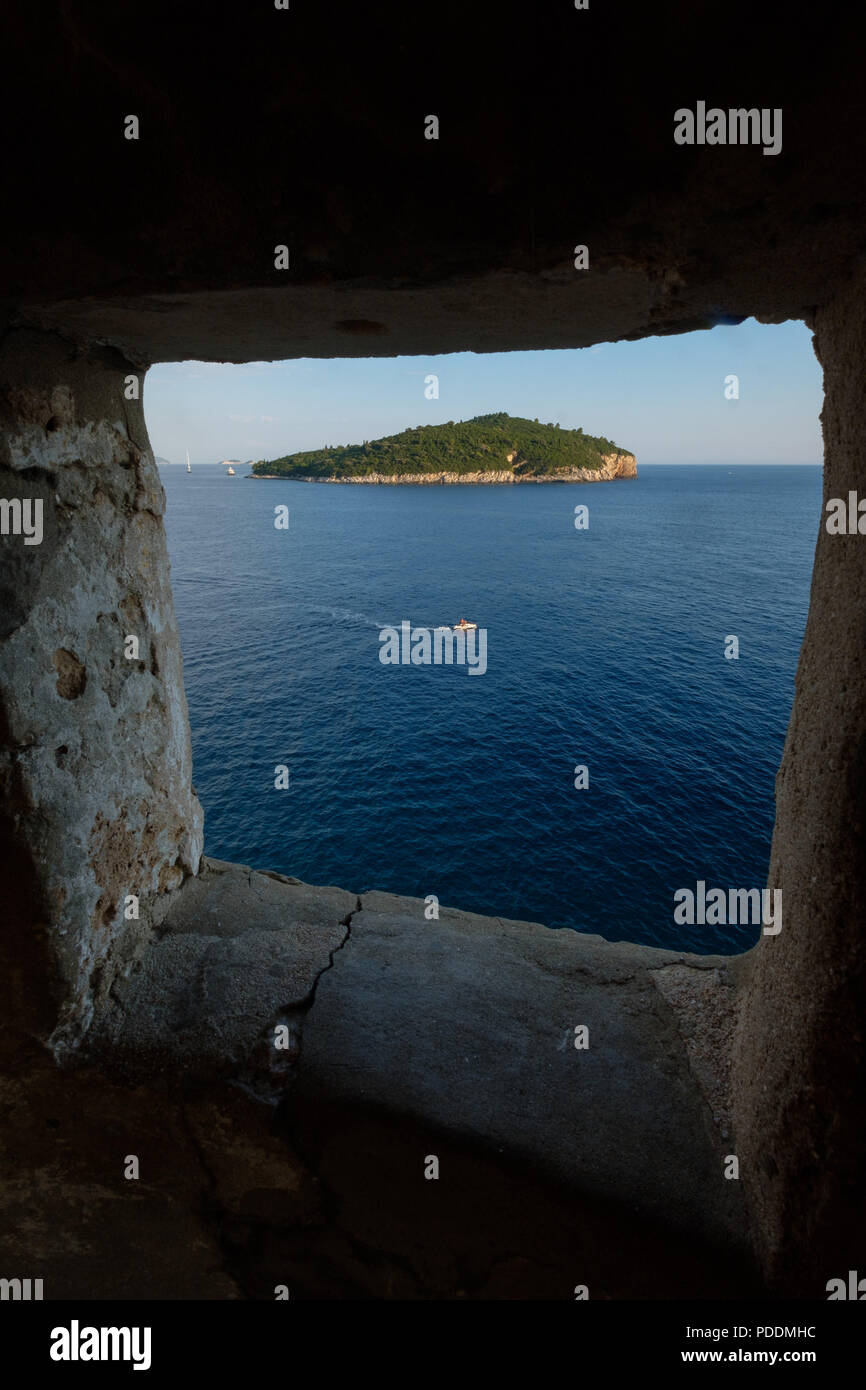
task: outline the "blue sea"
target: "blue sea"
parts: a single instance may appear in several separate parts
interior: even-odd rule
[[[373,888],[420,897],[435,893],[443,905],[654,945],[700,952],[735,951],[755,943],[759,926],[675,926],[672,897],[677,888],[765,886],[774,813],[774,783],[790,713],[821,508],[820,467],[643,466],[636,481],[525,486],[338,486],[229,477],[217,466],[162,467],[175,601],[182,639],[197,791],[204,806],[207,854],[359,892]],[[402,621],[433,628],[464,616],[488,631],[487,671],[473,676],[465,666],[387,666],[379,661],[379,630]],[[575,530],[574,507],[589,505],[589,529]],[[274,789],[276,765],[289,767],[289,790]],[[575,790],[575,766],[588,766],[589,787]],[[289,529],[273,525],[277,505],[289,507]],[[725,638],[739,640],[739,659],[725,659]]]

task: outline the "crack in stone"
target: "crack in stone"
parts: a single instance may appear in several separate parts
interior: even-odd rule
[[[305,1007],[305,1013],[309,1011],[315,1001],[316,992],[322,976],[334,967],[334,958],[347,944],[351,937],[352,921],[353,917],[363,910],[360,896],[356,896],[356,907],[339,923],[346,928],[345,934],[341,942],[329,952],[329,962],[317,974],[310,991],[304,1003]]]
[[[336,955],[345,948],[351,936],[353,917],[362,910],[361,897],[357,896],[355,908],[339,922],[346,929],[343,938],[328,954],[328,961],[316,974],[310,989],[303,998],[286,1004],[261,1033],[256,1051],[244,1073],[234,1078],[234,1083],[253,1099],[274,1106],[279,1102],[298,1070],[303,1055],[303,1025],[314,1004],[319,983],[323,975],[334,968]],[[291,1046],[285,1050],[284,1066],[278,1071],[275,1066],[273,1037],[275,1028],[281,1025],[288,1028]]]
[[[681,956],[677,956],[662,965],[645,967],[650,975],[669,969],[672,966],[680,966],[685,969],[694,970],[698,972],[708,972],[721,969],[715,957],[706,957],[706,963],[699,963]]]

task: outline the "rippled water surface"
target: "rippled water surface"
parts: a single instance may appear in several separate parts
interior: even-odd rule
[[[205,808],[207,853],[358,891],[374,887],[483,912],[652,944],[704,951],[740,949],[757,939],[754,927],[674,926],[673,891],[702,879],[712,886],[764,886],[773,820],[773,787],[790,710],[820,511],[820,469],[805,467],[644,467],[635,482],[509,487],[344,487],[229,478],[218,465],[163,469],[175,600],[182,636],[197,789]],[[380,627],[403,620],[432,628],[462,615],[488,630],[488,672],[471,677],[463,667],[385,667],[378,661]],[[274,790],[274,767],[283,762],[292,770],[289,791]],[[590,505],[589,530],[574,530],[575,504]],[[290,530],[274,529],[274,506],[290,507]],[[574,767],[589,765],[590,789],[574,790]],[[724,660],[724,638],[739,637],[740,660]]]

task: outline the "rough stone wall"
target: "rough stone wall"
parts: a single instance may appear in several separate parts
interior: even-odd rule
[[[23,535],[3,535],[0,680],[0,768],[7,811],[3,837],[17,852],[28,897],[3,940],[23,996],[34,979],[28,960],[50,984],[52,1000],[41,998],[38,1017],[59,1054],[74,1046],[115,976],[149,940],[172,892],[199,866],[203,817],[192,787],[189,729],[163,525],[164,496],[147,438],[141,400],[125,399],[126,378],[144,375],[112,349],[78,350],[55,336],[23,331],[6,335],[0,350],[0,497],[43,503],[42,543],[26,545]],[[138,660],[125,656],[127,636],[139,638]],[[138,919],[125,899],[139,897]]]
[[[866,1238],[862,1177],[866,1163],[862,1102],[866,1089],[866,950],[863,938],[864,841],[866,816],[866,535],[830,535],[823,512],[819,530],[808,621],[797,674],[795,701],[776,789],[777,809],[769,882],[783,892],[783,930],[756,947],[753,979],[737,1040],[733,1081],[736,1132],[742,1173],[756,1216],[756,1235],[770,1279],[784,1293],[824,1298],[827,1280],[863,1266]],[[862,271],[834,301],[814,314],[815,349],[824,369],[825,397],[822,419],[825,447],[824,500],[866,494],[866,415],[864,411],[864,361],[866,357],[866,277]]]
[[[0,325],[17,325],[0,346],[0,423],[10,435],[0,454],[0,498],[41,497],[47,529],[40,547],[3,536],[0,774],[9,814],[0,823],[0,848],[17,854],[6,877],[0,966],[14,990],[5,1014],[69,1048],[116,977],[154,935],[174,886],[198,865],[202,820],[191,785],[187,724],[156,477],[139,404],[122,398],[128,361],[422,353],[569,347],[711,326],[753,314],[772,322],[812,312],[826,379],[827,496],[844,496],[863,479],[865,323],[862,278],[841,289],[864,245],[866,126],[857,21],[826,7],[805,25],[754,4],[727,14],[708,43],[706,7],[676,0],[661,11],[639,0],[577,12],[571,7],[497,7],[497,23],[460,3],[404,7],[371,38],[365,6],[210,7],[205,64],[199,12],[159,0],[137,9],[95,0],[45,23],[44,7],[11,0],[7,113],[6,181],[15,205],[3,228],[8,274],[0,293]],[[757,948],[732,1071],[736,1142],[762,1255],[777,1289],[823,1295],[826,1280],[862,1266],[864,960],[859,928],[864,874],[866,538],[821,532],[792,722],[781,772],[770,883],[784,888],[784,931]],[[674,106],[710,95],[785,109],[784,153],[767,159],[757,149],[676,147],[671,136]],[[150,965],[202,958],[208,979],[228,979],[251,941],[223,960],[214,944],[163,940]],[[653,975],[664,999],[693,994],[685,1043],[702,1063],[703,990],[671,964]],[[179,966],[170,990],[185,1037],[201,1047],[212,1036]],[[32,1236],[32,1175],[46,1139],[41,1124],[21,1170],[23,1250]],[[342,950],[315,1007],[330,1008],[355,956]],[[502,73],[518,72],[527,100],[502,102]],[[142,659],[124,665],[121,636],[139,630]],[[428,99],[443,121],[440,141],[422,136]],[[141,141],[124,139],[123,112],[141,114]],[[122,896],[141,894],[141,920],[123,920]],[[304,1066],[324,1076],[315,1026]],[[291,270],[275,269],[275,243],[291,248]],[[575,268],[575,242],[589,246],[590,270]],[[47,1207],[44,1224],[61,1231],[61,1209]],[[213,91],[231,86],[232,102],[213,102]]]
[[[9,284],[0,286],[0,314],[152,360],[385,355],[569,347],[697,328],[756,314],[781,321],[822,302],[864,244],[866,140],[861,52],[855,7],[812,7],[809,24],[798,23],[787,9],[740,0],[720,15],[696,0],[620,0],[579,11],[570,3],[478,5],[437,0],[434,19],[424,5],[379,5],[380,22],[371,36],[369,7],[355,3],[210,5],[205,35],[198,11],[164,0],[131,7],[100,0],[63,5],[55,23],[31,0],[5,0],[9,62],[0,98],[7,103],[6,180],[16,204],[2,231]],[[674,110],[701,99],[785,110],[783,151],[773,158],[739,146],[678,146],[674,140]],[[140,139],[124,138],[124,114],[140,116]],[[442,121],[438,141],[424,138],[427,111]],[[589,269],[575,268],[575,244],[588,246]],[[275,245],[290,249],[289,269],[275,268]],[[519,86],[519,99],[502,99],[507,73]]]

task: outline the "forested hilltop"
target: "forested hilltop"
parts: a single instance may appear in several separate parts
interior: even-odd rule
[[[500,474],[513,476],[514,481],[552,478],[578,471],[609,472],[613,459],[631,459],[632,471],[619,469],[624,476],[633,476],[634,457],[607,438],[586,435],[582,429],[570,430],[496,412],[460,422],[415,427],[378,440],[287,455],[274,460],[254,463],[253,476],[343,480],[386,479],[399,476]]]

